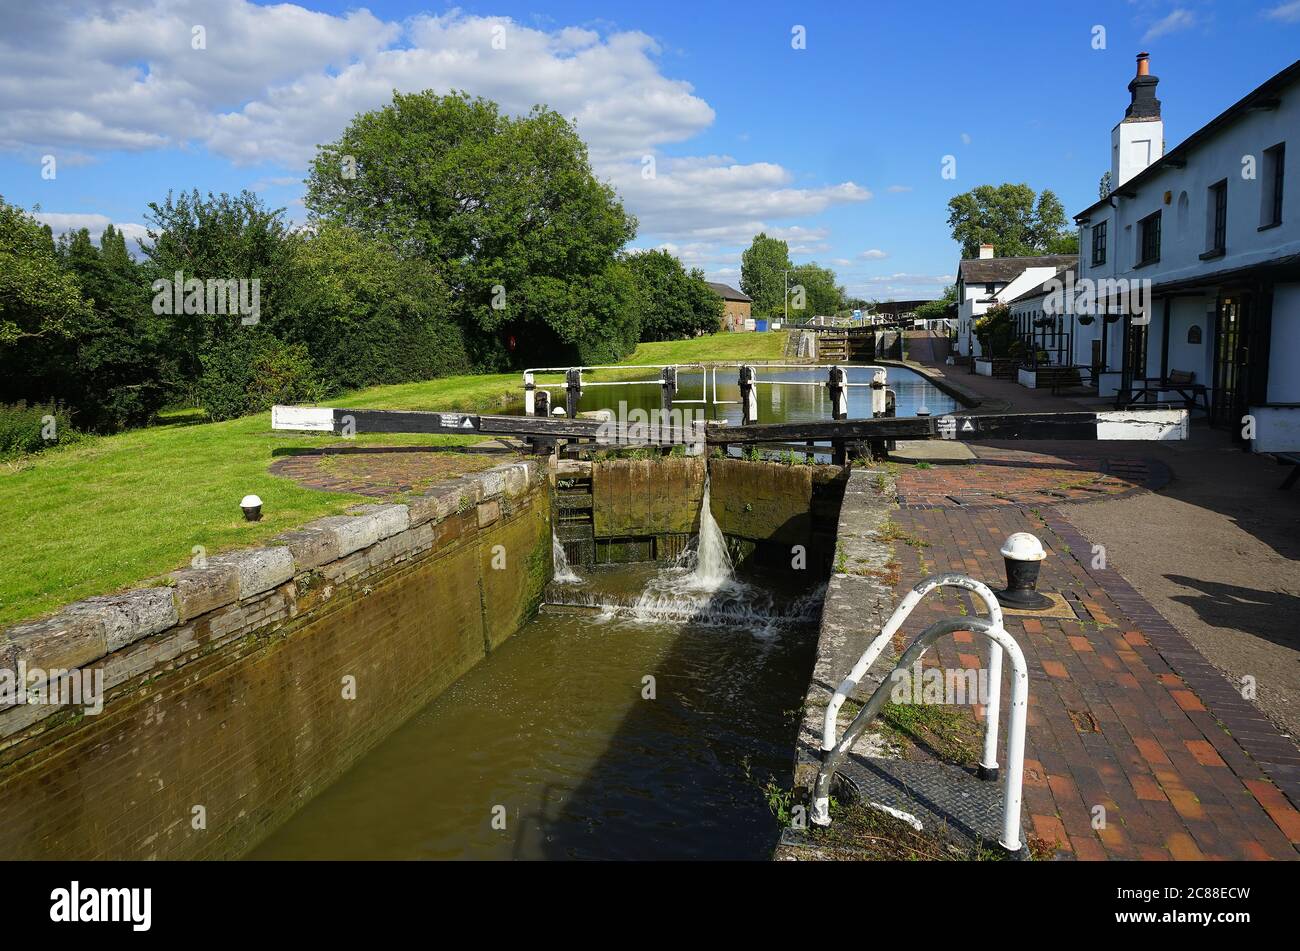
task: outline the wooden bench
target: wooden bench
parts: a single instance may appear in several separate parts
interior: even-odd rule
[[[1287,490],[1294,486],[1300,477],[1300,453],[1289,452],[1273,453],[1279,464],[1286,464],[1292,467],[1290,472],[1278,489]]]
[[[1171,391],[1178,393],[1182,398],[1186,409],[1202,408],[1206,413],[1210,411],[1208,396],[1209,390],[1205,385],[1195,382],[1195,375],[1192,371],[1172,370],[1167,377],[1134,380],[1126,401],[1122,391],[1116,397],[1116,408],[1120,409],[1129,407],[1142,403],[1157,401],[1162,392]]]

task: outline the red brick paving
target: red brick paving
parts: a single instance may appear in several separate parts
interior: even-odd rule
[[[268,469],[273,475],[290,478],[308,488],[383,498],[406,492],[421,492],[436,484],[466,473],[488,469],[503,462],[501,453],[453,451],[437,448],[410,447],[401,449],[389,448],[379,451],[361,449],[303,452],[278,458]]]
[[[1081,859],[1295,859],[1300,838],[1300,812],[1226,727],[1251,705],[1113,571],[1091,568],[1091,544],[1051,506],[1035,511],[1017,504],[966,506],[950,503],[922,508],[901,507],[894,517],[902,531],[926,540],[928,546],[895,546],[900,570],[898,597],[925,575],[944,570],[960,571],[999,585],[1005,575],[999,545],[1013,531],[1032,531],[1048,550],[1038,587],[1062,594],[1077,615],[1074,620],[1006,616],[1006,626],[1025,652],[1031,683],[1024,794],[1025,817],[1035,836],[1057,847],[1059,855]],[[908,621],[908,630],[916,633],[933,620],[953,614],[957,596],[971,614],[979,613],[973,599],[947,588],[943,601],[931,594]],[[970,664],[970,640],[940,642],[936,659],[943,667],[958,668]],[[929,470],[960,481],[979,465]],[[1281,744],[1272,759],[1282,761],[1289,741],[1270,729],[1271,741]],[[1097,806],[1104,807],[1105,827],[1093,829]]]
[[[1144,489],[1158,488],[1169,481],[1169,470],[1159,462],[1095,453],[1060,453],[1035,452],[971,445],[979,463],[962,465],[939,465],[928,469],[904,468],[897,473],[898,502],[908,508],[942,507],[1039,506],[1122,497]]]

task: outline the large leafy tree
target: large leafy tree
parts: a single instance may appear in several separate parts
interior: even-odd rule
[[[789,311],[792,318],[834,315],[843,307],[844,290],[836,284],[836,276],[832,270],[812,263],[793,268],[788,279],[791,295]],[[803,289],[801,296],[796,289]],[[803,307],[798,307],[801,299]]]
[[[784,313],[784,298],[786,279],[784,272],[792,268],[787,243],[760,233],[754,237],[750,247],[742,253],[741,268],[741,290],[753,300],[752,313],[759,316],[777,315]]]
[[[4,323],[4,340],[0,344],[0,401],[32,400],[61,403],[72,412],[72,422],[80,429],[106,432],[148,422],[167,398],[171,348],[168,321],[156,318],[149,308],[148,288],[126,247],[125,235],[109,224],[96,247],[86,229],[61,236],[59,240],[17,209],[0,203],[0,318]]]
[[[725,305],[723,299],[712,288],[706,280],[703,270],[699,268],[692,268],[689,274],[690,281],[689,286],[692,313],[694,317],[693,333],[713,333],[722,330],[722,321],[725,314]]]
[[[459,317],[480,330],[476,357],[489,363],[526,362],[552,355],[589,363],[621,357],[635,345],[638,333],[631,275],[616,261],[617,252],[635,235],[636,219],[625,211],[612,189],[594,178],[584,143],[564,117],[540,105],[519,119],[502,115],[494,102],[459,92],[444,96],[428,91],[407,95],[395,93],[391,104],[357,116],[337,141],[320,147],[309,174],[307,203],[316,220],[331,220],[383,238],[402,254],[426,260],[442,274]]]
[[[647,341],[676,339],[719,330],[724,303],[708,286],[701,271],[695,269],[688,273],[678,258],[664,250],[650,250],[627,255],[626,264],[635,281],[640,307],[640,340]]]
[[[61,266],[49,228],[42,226],[20,208],[6,203],[0,196],[0,347],[12,355],[20,344],[42,338],[66,337],[74,333],[79,322],[87,319],[90,310],[74,277]]]
[[[298,238],[284,218],[284,209],[269,209],[255,193],[244,191],[237,195],[207,193],[206,199],[196,190],[173,195],[170,191],[163,203],[151,202],[146,216],[148,241],[141,243],[147,284],[159,279],[172,281],[178,271],[184,279],[258,281],[259,323],[264,331],[275,326],[278,299],[288,293],[292,278],[290,269]],[[172,313],[174,332],[182,345],[182,371],[188,379],[200,376],[202,354],[250,332],[243,315]]]
[[[1077,253],[1077,235],[1067,230],[1064,210],[1059,200],[1052,191],[1045,189],[1038,195],[1028,184],[1005,183],[998,186],[984,185],[950,198],[948,223],[954,240],[961,245],[963,258],[977,258],[981,244],[993,244],[996,256],[1020,256],[1055,253]]]
[[[348,389],[377,384],[420,380],[469,370],[462,328],[449,317],[448,292],[428,261],[401,258],[384,241],[332,221],[324,224],[296,248],[289,288],[280,299],[276,322],[277,333],[287,341],[304,345],[325,384],[333,389]]]
[[[106,227],[96,248],[85,229],[62,238],[59,245],[60,256],[69,272],[75,276],[93,312],[73,336],[69,347],[55,353],[45,377],[56,382],[77,411],[76,418],[81,427],[105,432],[148,423],[177,385],[171,318],[152,313],[148,282],[127,250],[125,235],[110,224]]]

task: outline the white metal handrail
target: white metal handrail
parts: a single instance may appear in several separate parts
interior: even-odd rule
[[[998,775],[997,755],[1002,656],[1004,649],[1012,659],[1013,675],[1004,795],[1003,831],[999,844],[1010,852],[1019,852],[1024,742],[1028,695],[1028,674],[1022,651],[1004,627],[1001,609],[991,590],[980,581],[957,573],[941,573],[925,578],[910,591],[834,693],[827,708],[823,725],[822,762],[815,785],[812,819],[815,825],[829,825],[829,786],[837,765],[883,706],[890,692],[892,673],[884,679],[837,742],[836,721],[843,702],[862,679],[909,614],[927,593],[942,586],[958,587],[978,594],[990,611],[989,621],[967,617],[941,620],[931,625],[904,652],[893,670],[910,668],[940,636],[960,630],[972,630],[989,638],[989,674],[984,747],[979,769],[980,778],[993,779]]]
[[[826,711],[823,728],[822,752],[828,752],[836,746],[836,720],[844,701],[857,686],[913,610],[928,593],[941,587],[955,587],[970,591],[979,596],[989,612],[989,624],[997,628],[1003,628],[1003,617],[1000,604],[990,588],[978,580],[959,573],[940,573],[924,578],[910,590],[833,695]],[[989,701],[987,706],[985,735],[980,767],[981,776],[989,779],[997,775],[998,723],[1002,658],[1000,646],[995,642],[989,648]]]

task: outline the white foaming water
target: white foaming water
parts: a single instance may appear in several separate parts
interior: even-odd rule
[[[569,588],[548,591],[548,604],[599,609],[595,619],[604,622],[619,620],[636,624],[688,624],[699,627],[743,627],[761,639],[773,636],[787,625],[807,622],[816,618],[824,598],[824,585],[791,601],[778,603],[766,589],[734,581],[712,593],[688,588],[689,573],[682,568],[665,568],[657,575],[637,597]]]
[[[715,591],[734,581],[734,569],[724,536],[711,513],[710,496],[710,482],[706,472],[700,516],[700,524],[695,553],[695,566],[690,578],[690,585],[698,590]]]
[[[781,624],[800,619],[808,607],[801,605],[779,608],[768,591],[749,585],[737,578],[725,538],[711,512],[709,479],[706,475],[700,513],[698,534],[674,564],[658,571],[633,603],[605,602],[603,615],[605,619],[618,618],[643,623],[688,623],[707,626],[744,626],[760,637],[772,635]]]
[[[767,589],[749,584],[737,578],[725,538],[711,512],[709,483],[706,476],[699,521],[699,533],[672,564],[658,570],[637,595],[587,589],[587,579],[580,578],[569,569],[558,541],[554,541],[556,570],[554,581],[571,587],[551,587],[546,597],[550,604],[599,609],[596,620],[652,624],[668,623],[710,627],[744,627],[760,638],[772,638],[786,625],[806,622],[816,617],[824,595],[824,586],[788,602],[778,602]],[[591,580],[599,584],[600,570],[594,570]]]
[[[569,565],[563,547],[553,530],[553,565],[554,571],[552,580],[557,583],[566,584],[573,584],[578,583],[582,580],[572,569]]]

